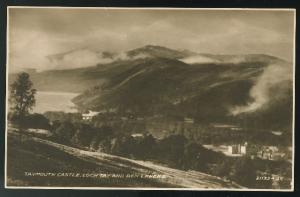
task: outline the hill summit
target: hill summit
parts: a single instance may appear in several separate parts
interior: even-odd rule
[[[191,117],[197,122],[240,122],[244,120],[251,121],[261,127],[271,127],[275,129],[287,129],[291,127],[293,95],[292,80],[292,65],[288,62],[270,55],[260,54],[230,55],[223,55],[191,52],[187,50],[176,50],[154,45],[148,45],[120,53],[96,53],[103,57],[111,60],[106,62],[96,62],[92,66],[69,69],[50,70],[37,73],[32,73],[31,77],[36,88],[41,91],[60,91],[82,93],[73,100],[79,110],[90,110],[99,111],[105,109],[113,109],[122,115],[129,111],[139,116],[161,116],[175,118]],[[63,60],[65,55],[71,55],[74,51],[62,54],[57,54],[51,58],[58,57]]]

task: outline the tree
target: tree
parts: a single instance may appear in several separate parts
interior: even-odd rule
[[[247,187],[254,188],[256,185],[256,169],[253,160],[247,157],[240,157],[242,158],[237,158],[232,167],[232,169],[230,173],[229,172],[230,179],[231,179],[242,185]]]
[[[77,145],[83,146],[85,147],[89,147],[91,142],[92,142],[93,138],[97,137],[96,136],[96,133],[94,128],[87,124],[79,123],[81,124],[77,125],[76,131],[74,137],[73,135],[72,141]]]
[[[158,153],[161,160],[173,166],[170,167],[180,167],[182,163],[184,152],[184,147],[187,141],[187,139],[182,135],[171,135],[161,140],[158,144]]]
[[[69,144],[76,131],[76,129],[74,125],[69,121],[63,121],[53,132],[55,139],[62,143]]]
[[[11,84],[10,99],[9,101],[11,105],[11,108],[15,116],[19,119],[21,119],[25,117],[33,107],[35,104],[35,99],[36,89],[32,88],[33,84],[30,79],[30,77],[28,73],[22,72],[17,76],[17,80],[13,83]]]
[[[145,136],[140,140],[136,140],[136,148],[134,148],[135,154],[137,158],[146,159],[151,159],[155,157],[155,151],[156,145],[157,145],[154,137],[150,134]]]
[[[49,121],[46,117],[41,114],[34,113],[34,114],[27,115],[26,117],[22,119],[22,125],[24,128],[28,128],[43,129],[50,129],[50,125]]]
[[[184,157],[183,161],[182,166],[184,169],[192,169],[197,170],[201,169],[198,167],[202,164],[201,161],[199,149],[200,151],[201,147],[200,145],[193,142],[190,142],[186,144],[184,148],[184,152],[183,157]]]
[[[133,137],[127,134],[122,134],[117,136],[112,144],[113,144],[111,148],[112,153],[117,155],[124,156],[128,156],[134,152],[135,142]]]

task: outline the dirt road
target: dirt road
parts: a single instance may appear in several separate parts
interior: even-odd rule
[[[64,152],[70,155],[85,161],[94,163],[102,167],[108,167],[111,169],[115,169],[116,172],[128,172],[135,175],[139,175],[148,178],[154,178],[156,182],[159,182],[165,185],[167,184],[175,187],[186,188],[211,189],[219,189],[242,188],[242,187],[234,183],[226,181],[218,177],[213,176],[203,173],[195,171],[186,171],[172,168],[157,164],[147,161],[135,160],[113,155],[108,154],[100,152],[87,151],[57,143],[47,140],[36,137],[29,136],[25,135],[32,141],[46,145]],[[159,177],[151,177],[151,175],[157,176]],[[14,132],[14,134],[19,135]]]

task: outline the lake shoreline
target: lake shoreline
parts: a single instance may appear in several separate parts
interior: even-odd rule
[[[33,109],[34,114],[35,113],[40,113],[42,114],[48,111],[61,111],[70,113],[73,112],[77,112],[76,106],[72,101],[72,99],[79,95],[78,93],[66,92],[43,91],[37,91],[36,96],[35,94],[36,101],[36,105]]]

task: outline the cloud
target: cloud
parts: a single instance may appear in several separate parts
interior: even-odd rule
[[[97,64],[98,63],[110,63],[112,59],[108,58],[102,58],[102,56],[93,51],[86,49],[78,49],[80,50],[73,51],[64,55],[55,57],[51,56],[49,59],[50,62],[55,69],[67,69],[84,67],[93,66]]]
[[[292,30],[293,14],[291,13],[265,11],[261,12],[233,11],[186,11],[139,10],[83,9],[10,9],[9,15],[10,68],[13,70],[31,67],[42,69],[50,69],[55,66],[48,64],[46,56],[86,46],[95,51],[112,51],[117,52],[124,51],[150,44],[164,46],[176,49],[187,49],[197,52],[219,54],[256,53],[264,53],[288,59],[292,56],[293,43]],[[98,57],[88,52],[81,52],[93,60],[81,60],[86,64],[90,64]],[[200,57],[199,61],[209,61]]]
[[[48,55],[58,53],[63,51],[68,50],[69,46],[65,42],[64,37],[55,37],[50,34],[47,34],[43,32],[32,30],[28,30],[20,29],[16,27],[10,31],[9,40],[9,68],[10,72],[16,72],[22,70],[26,68],[47,69],[51,69],[54,67],[50,63],[47,58]],[[70,36],[69,40],[73,39]]]
[[[59,36],[46,33],[41,31],[20,29],[16,27],[10,31],[9,50],[9,72],[18,72],[27,68],[33,68],[39,70],[62,69],[75,68],[91,66],[101,63],[103,64],[112,62],[112,59],[102,57],[101,53],[97,52],[97,48],[95,43],[99,43],[99,41],[95,35],[88,35],[85,37],[70,36],[62,35]],[[106,38],[104,42],[100,43],[100,45],[109,45],[109,40],[121,38],[121,36],[117,34],[110,34],[107,32],[102,32],[102,37]],[[64,53],[72,49],[76,49],[72,53],[68,53],[61,59],[49,59],[49,56],[55,54]],[[116,58],[119,59],[126,59],[125,55],[120,53]],[[92,49],[82,49],[87,46]]]
[[[186,58],[180,59],[182,62],[189,64],[202,63],[218,63],[218,61],[214,59],[210,58],[200,55],[195,55],[197,56],[191,56]]]
[[[253,100],[253,101],[244,106],[237,106],[231,109],[231,115],[237,115],[243,113],[249,113],[254,112],[266,106],[274,99],[282,98],[286,96],[286,89],[291,87],[282,86],[283,83],[287,81],[292,82],[292,73],[293,73],[291,64],[271,64],[266,68],[262,74],[258,79],[256,83],[251,89],[249,95]]]
[[[50,56],[48,58],[49,61],[48,64],[51,64],[53,69],[69,69],[87,67],[94,66],[100,64],[106,64],[111,63],[115,61],[126,60],[133,60],[140,59],[148,57],[147,55],[141,54],[131,57],[128,56],[127,53],[122,52],[120,53],[112,53],[110,57],[105,56],[102,52],[95,51],[87,48],[83,48],[83,49],[74,50],[66,53],[63,53]]]

